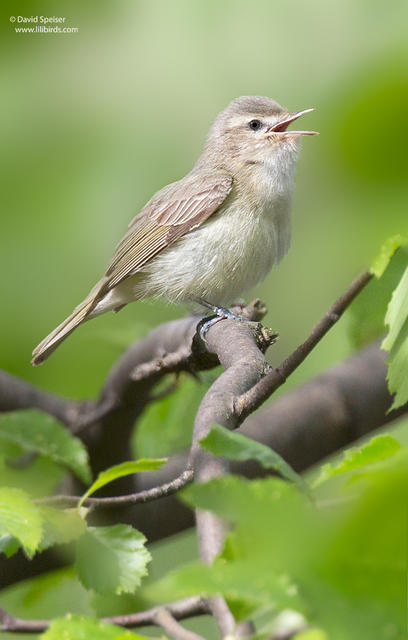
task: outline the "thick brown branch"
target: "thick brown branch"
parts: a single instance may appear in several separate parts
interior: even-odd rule
[[[66,424],[69,424],[77,418],[81,409],[81,403],[69,400],[55,394],[49,393],[6,372],[0,370],[0,411],[4,412],[22,409],[33,408],[37,408],[47,412],[54,416]]]

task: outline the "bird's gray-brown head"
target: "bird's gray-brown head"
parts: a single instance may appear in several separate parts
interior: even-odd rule
[[[303,135],[312,135],[316,133],[311,131],[294,131],[288,130],[289,125],[311,109],[295,112],[291,112],[268,97],[254,96],[242,96],[231,101],[227,108],[218,115],[208,134],[204,153],[204,157],[209,155],[221,159],[223,163],[245,164],[265,162],[273,165],[276,162],[296,160],[299,137]]]

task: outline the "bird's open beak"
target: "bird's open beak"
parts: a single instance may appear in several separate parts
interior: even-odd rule
[[[288,136],[311,135],[318,135],[318,132],[314,131],[287,131],[287,127],[293,122],[303,115],[310,112],[315,110],[313,108],[309,108],[304,110],[293,113],[284,119],[278,122],[268,129],[267,134],[285,133]]]

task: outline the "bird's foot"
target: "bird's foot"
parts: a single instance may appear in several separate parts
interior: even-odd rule
[[[237,320],[243,322],[251,322],[248,318],[238,315],[226,308],[217,306],[207,302],[207,301],[200,299],[199,302],[201,305],[213,311],[214,315],[207,317],[203,318],[198,325],[198,331],[201,339],[205,341],[205,336],[211,326],[224,319],[232,319]]]

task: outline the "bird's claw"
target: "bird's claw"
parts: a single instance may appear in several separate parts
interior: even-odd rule
[[[250,320],[242,316],[240,316],[225,308],[215,306],[211,308],[214,310],[214,315],[207,317],[203,318],[198,325],[197,329],[201,339],[205,342],[206,341],[205,336],[211,326],[222,320],[226,319],[230,319],[237,320],[241,322],[251,322]]]

